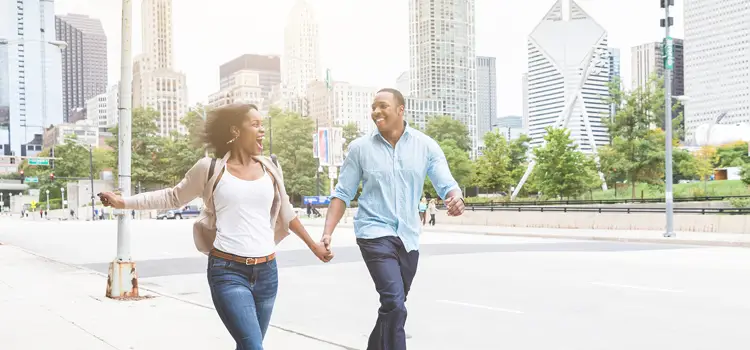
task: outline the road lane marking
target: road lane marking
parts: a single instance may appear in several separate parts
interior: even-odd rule
[[[649,287],[629,285],[616,284],[597,282],[591,282],[592,285],[595,285],[608,287],[619,288],[639,290],[648,291],[664,292],[671,293],[684,293],[684,291],[680,290],[669,289],[661,288]]]
[[[494,307],[482,305],[466,303],[454,301],[446,300],[436,300],[439,302],[443,303],[463,306],[482,309],[494,311],[510,313],[519,314],[523,314],[523,312],[521,311]]]

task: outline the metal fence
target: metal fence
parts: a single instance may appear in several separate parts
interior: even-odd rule
[[[637,204],[662,203],[666,202],[664,198],[643,198],[639,199],[615,199],[593,200],[556,200],[534,201],[502,201],[496,202],[492,201],[485,203],[472,203],[471,205],[477,207],[491,207],[506,206],[510,207],[525,206],[541,206],[564,205],[592,205],[597,204],[601,205],[610,204]],[[673,202],[693,202],[720,201],[734,199],[750,199],[750,195],[730,195],[726,196],[712,196],[690,197],[675,197]]]
[[[501,206],[491,206],[487,205],[477,206],[468,203],[465,210],[472,211],[492,211],[515,212],[571,212],[606,213],[623,213],[627,214],[634,213],[665,213],[665,208],[613,207],[581,207],[559,206],[511,206],[507,205]],[[677,214],[696,214],[707,215],[714,214],[737,215],[750,215],[750,208],[673,208],[673,212]]]

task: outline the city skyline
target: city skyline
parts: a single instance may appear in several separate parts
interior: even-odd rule
[[[174,7],[175,61],[176,70],[185,72],[188,77],[189,103],[206,102],[208,96],[220,87],[215,71],[220,64],[245,53],[279,55],[283,53],[283,30],[286,18],[294,2],[290,0],[248,5],[236,0],[223,0],[208,8],[189,3],[178,2]],[[315,11],[320,26],[321,54],[322,67],[331,69],[336,79],[363,86],[394,87],[397,76],[408,68],[408,3],[395,0],[385,0],[380,3],[394,14],[389,22],[398,23],[392,26],[370,25],[380,22],[371,11],[362,10],[353,3],[341,0],[307,0]],[[540,0],[522,4],[510,4],[481,0],[476,0],[476,55],[497,57],[498,103],[498,115],[522,114],[522,93],[517,82],[525,71],[525,38],[554,1]],[[660,40],[663,35],[657,21],[662,15],[660,9],[647,0],[635,0],[626,5],[612,1],[595,2],[582,0],[578,4],[609,31],[610,47],[622,49],[622,62],[630,62],[630,47],[647,42]],[[110,64],[110,86],[119,78],[119,4],[107,4],[85,0],[59,0],[55,2],[57,13],[82,13],[102,20],[109,42]],[[682,6],[673,8],[675,15],[674,37],[682,37]],[[134,48],[140,46],[140,18],[136,15],[134,21]],[[373,51],[372,42],[387,39],[390,44],[382,51]],[[622,74],[626,87],[630,81],[630,66],[623,63]],[[196,17],[209,22],[218,21],[219,26],[196,26]],[[246,33],[241,41],[219,40],[215,38],[234,38],[238,33]],[[239,20],[247,13],[265,15],[253,16],[251,21]],[[140,2],[134,2],[134,15],[139,13]],[[649,26],[633,26],[637,23],[654,23]],[[223,11],[230,7],[232,12]]]

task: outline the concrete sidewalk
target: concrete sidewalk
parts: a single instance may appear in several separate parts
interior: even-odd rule
[[[167,296],[141,291],[148,298],[137,301],[119,301],[105,298],[106,278],[95,272],[46,259],[13,246],[0,245],[0,326],[0,350],[38,350],[46,349],[75,350],[122,349],[234,349],[234,342],[213,310]],[[295,349],[330,350],[343,348],[272,327],[265,341],[265,349]]]
[[[692,232],[676,232],[676,237],[665,238],[662,231],[636,230],[565,229],[519,227],[511,227],[476,225],[455,225],[439,223],[435,226],[424,226],[423,235],[432,232],[457,233],[492,235],[515,237],[528,237],[562,239],[597,240],[608,241],[678,244],[716,246],[750,247],[750,234],[734,233]],[[324,218],[310,219],[303,217],[302,221],[305,225],[314,226],[324,226]],[[349,218],[346,223],[342,222],[337,226],[346,227],[353,227],[353,219]]]

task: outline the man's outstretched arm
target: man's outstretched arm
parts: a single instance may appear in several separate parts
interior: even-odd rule
[[[338,223],[339,223],[351,201],[356,196],[362,176],[362,170],[360,164],[358,149],[354,143],[350,145],[348,154],[342,166],[339,180],[333,193],[331,199],[326,215],[326,219],[323,234],[321,240],[324,244],[326,249],[330,251],[331,237]]]
[[[463,214],[464,209],[464,204],[463,195],[459,185],[452,176],[445,156],[442,150],[437,143],[433,143],[430,148],[428,169],[427,173],[437,193],[445,202],[449,216],[458,216]]]

